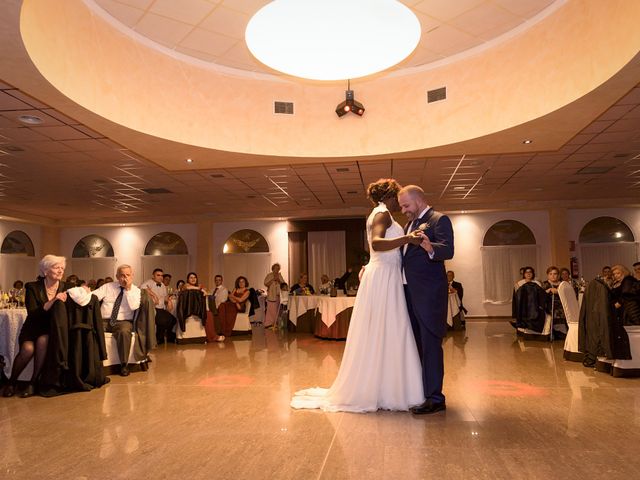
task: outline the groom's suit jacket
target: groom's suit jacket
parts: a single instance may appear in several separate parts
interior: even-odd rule
[[[434,248],[434,256],[430,259],[428,254],[421,246],[409,244],[404,252],[402,261],[413,312],[421,326],[427,329],[437,336],[444,337],[446,333],[446,323],[448,303],[448,283],[445,270],[444,261],[452,258],[454,253],[454,242],[452,225],[450,219],[445,215],[430,208],[418,221],[412,228],[410,224],[405,228],[413,230],[422,225]]]

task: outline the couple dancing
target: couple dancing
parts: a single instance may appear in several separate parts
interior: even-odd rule
[[[409,410],[415,414],[429,414],[447,409],[442,389],[444,374],[442,340],[446,332],[448,284],[443,261],[453,257],[453,230],[449,218],[429,207],[422,189],[413,185],[402,188],[394,179],[382,179],[368,186],[368,196],[375,206],[367,220],[366,227],[371,256],[370,261],[364,270],[353,310],[347,341],[337,378],[329,389],[313,388],[297,392],[291,401],[292,408],[320,408],[326,411],[368,412],[379,410]],[[405,232],[389,213],[401,210],[409,219]]]

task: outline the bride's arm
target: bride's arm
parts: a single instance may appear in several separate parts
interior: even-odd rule
[[[375,251],[388,251],[402,246],[408,243],[412,243],[416,245],[420,244],[422,239],[419,237],[412,234],[400,236],[400,237],[389,239],[384,238],[386,231],[391,225],[392,221],[390,213],[386,212],[380,212],[373,218],[372,233],[372,249]]]

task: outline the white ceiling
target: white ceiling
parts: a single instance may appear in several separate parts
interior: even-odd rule
[[[255,60],[247,48],[244,39],[244,32],[251,15],[270,1],[262,0],[84,0],[89,4],[95,3],[108,13],[113,22],[127,28],[165,48],[214,64],[252,72],[279,74]],[[420,43],[412,55],[393,69],[399,69],[419,66],[444,59],[495,40],[506,33],[535,20],[535,16],[558,1],[554,0],[404,0],[403,3],[410,7],[421,22],[422,36]]]

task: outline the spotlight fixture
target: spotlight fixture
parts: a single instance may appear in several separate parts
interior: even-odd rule
[[[335,111],[339,118],[341,117],[350,112],[351,112],[359,116],[362,116],[365,110],[363,104],[355,100],[353,90],[350,89],[350,80],[348,80],[348,87],[345,93],[346,96],[345,101],[342,102],[337,106]]]

